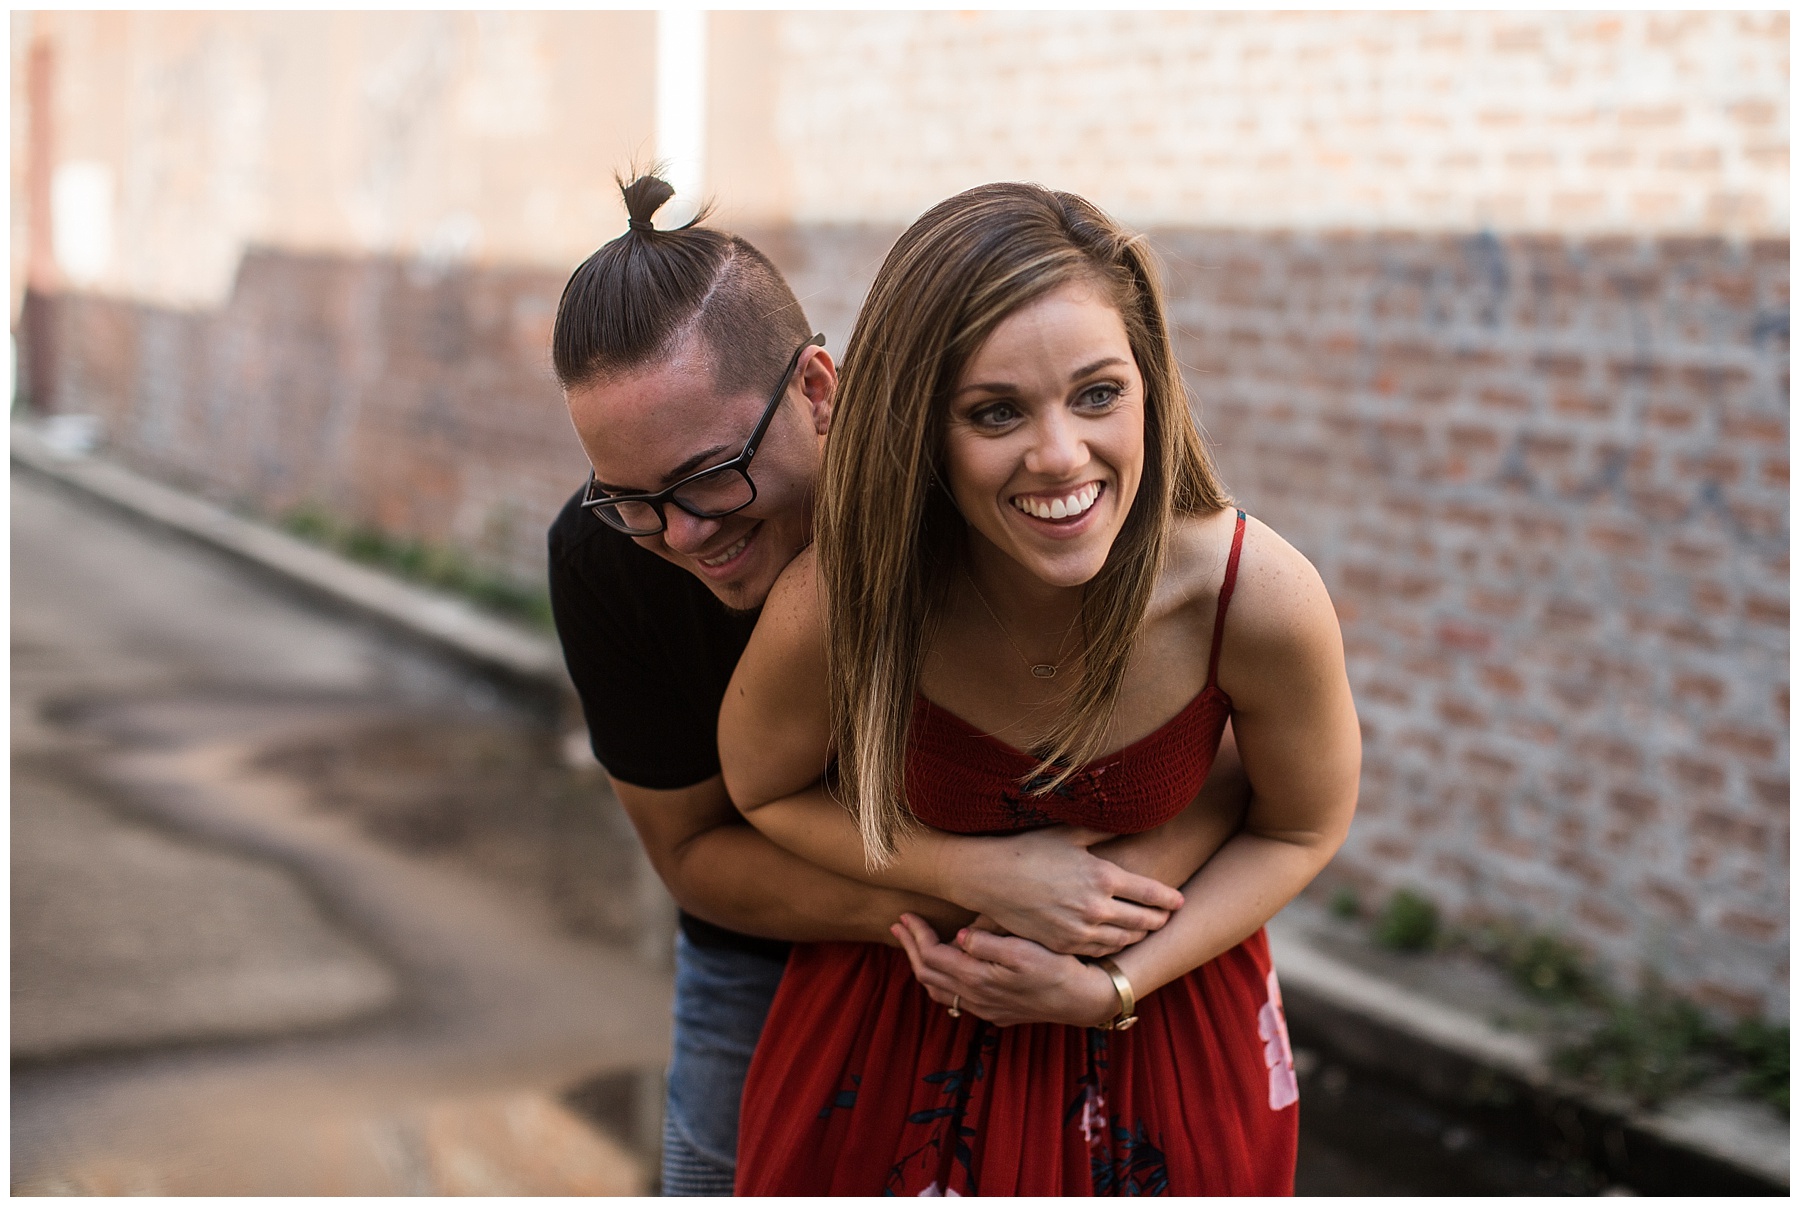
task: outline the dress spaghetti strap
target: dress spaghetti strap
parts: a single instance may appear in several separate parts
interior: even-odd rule
[[[1227,609],[1235,586],[1246,522],[1245,512],[1241,508],[1236,511],[1236,525],[1224,577],[1219,594],[1209,660],[1209,670],[1206,687],[1216,686],[1218,665],[1222,642],[1223,628]]]

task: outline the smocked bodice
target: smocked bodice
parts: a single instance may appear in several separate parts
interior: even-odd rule
[[[1237,574],[1247,519],[1239,508],[1215,613],[1206,684],[1181,712],[1147,736],[1078,770],[1053,792],[1034,794],[1026,780],[1040,760],[982,731],[922,695],[915,695],[908,744],[906,779],[908,803],[918,820],[942,830],[961,833],[1006,832],[1059,823],[1080,825],[1119,834],[1140,832],[1170,821],[1192,801],[1207,778],[1233,705],[1217,681],[1224,625]]]
[[[915,698],[907,764],[907,791],[910,808],[922,823],[954,833],[991,833],[1062,823],[1092,827],[1114,833],[1134,833],[1167,823],[1192,801],[1208,775],[1231,710],[1231,699],[1214,683],[1199,692],[1179,714],[1147,736],[1082,768],[1051,793],[1035,796],[1023,782],[1039,760],[982,731],[921,695]]]

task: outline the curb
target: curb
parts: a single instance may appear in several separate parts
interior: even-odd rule
[[[1789,1184],[1788,1126],[1755,1103],[1691,1097],[1673,1099],[1664,1110],[1654,1112],[1554,1075],[1546,1045],[1530,1036],[1499,1029],[1478,1015],[1374,975],[1328,954],[1307,934],[1305,924],[1291,914],[1273,919],[1267,928],[1282,987],[1284,1009],[1297,1047],[1314,1047],[1321,1056],[1417,1094],[1486,1132],[1508,1135],[1526,1147],[1574,1158],[1643,1194],[1787,1195]]]
[[[1302,1044],[1320,1048],[1332,1058],[1532,1142],[1553,1130],[1556,1146],[1649,1193],[1787,1194],[1789,1183],[1789,1140],[1786,1126],[1742,1104],[1685,1099],[1653,1114],[1554,1077],[1542,1044],[1524,1035],[1500,1030],[1480,1017],[1373,975],[1331,956],[1310,940],[1303,925],[1280,916],[1269,924],[1289,1022]],[[27,425],[12,423],[12,462],[143,522],[210,547],[339,611],[367,618],[391,633],[448,655],[560,713],[574,698],[557,643],[484,614],[458,598],[405,583],[102,460],[58,453]]]
[[[405,582],[264,525],[245,520],[221,508],[108,461],[57,451],[28,425],[15,421],[11,427],[11,463],[142,522],[222,553],[332,609],[370,620],[391,634],[455,658],[540,707],[561,712],[574,697],[557,642],[488,615],[459,598]]]

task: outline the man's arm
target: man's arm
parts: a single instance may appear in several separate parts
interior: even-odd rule
[[[824,869],[780,848],[746,822],[729,799],[719,775],[686,788],[659,791],[608,779],[639,835],[655,870],[683,910],[716,925],[747,934],[790,941],[869,941],[898,945],[889,929],[904,911],[919,914],[948,935],[974,919],[970,912],[930,897],[863,884]]]

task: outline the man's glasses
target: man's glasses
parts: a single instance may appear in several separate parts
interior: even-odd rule
[[[581,505],[610,526],[632,536],[653,536],[667,528],[663,505],[671,503],[696,518],[718,518],[740,510],[757,499],[756,487],[748,472],[750,464],[787,388],[788,382],[806,348],[825,344],[825,336],[821,332],[796,348],[774,392],[741,452],[729,461],[685,477],[662,491],[647,494],[607,495],[599,492],[592,471]]]

